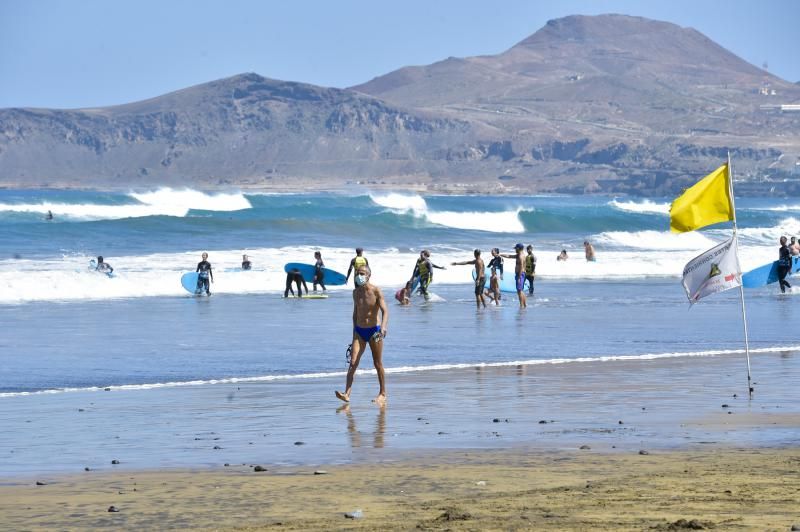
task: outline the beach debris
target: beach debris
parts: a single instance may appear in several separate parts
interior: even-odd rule
[[[592,448],[588,445],[582,445],[578,448],[581,450],[589,450]]]
[[[104,391],[111,391],[111,388],[110,387],[106,387],[105,389],[104,387]]]
[[[649,452],[646,450],[640,450],[638,454],[641,455],[649,455]]]
[[[325,475],[329,473],[325,470],[315,470],[313,474],[316,475]]]
[[[303,445],[305,445],[305,442],[301,441],[298,441],[294,442],[294,445],[298,446]]]
[[[454,521],[460,521],[472,519],[472,515],[465,511],[459,508],[455,507],[450,507],[445,509],[444,509],[443,513],[438,517],[437,516],[436,521],[443,521],[447,522]]]
[[[230,464],[228,463],[224,463],[223,466],[226,467],[230,467]]]
[[[117,459],[112,459],[111,463],[112,465],[116,465],[120,464],[120,461]]]
[[[477,481],[476,484],[478,486],[486,486],[487,484],[487,482],[482,480],[481,481]]]
[[[40,481],[36,481],[36,485],[38,486],[42,486],[47,485],[46,482]]]
[[[109,507],[107,511],[110,513],[116,513],[120,511],[116,506],[113,505],[109,506]]]
[[[267,469],[260,465],[256,465],[254,468],[254,471],[257,472],[263,472],[267,471]]]
[[[538,423],[541,424],[546,424],[549,422],[546,420],[539,420]]]
[[[702,530],[710,528],[714,528],[714,523],[702,522],[696,519],[688,520],[682,518],[665,526],[663,525],[658,526],[657,528],[663,530]]]
[[[217,445],[216,444],[213,448],[213,450],[221,450],[222,448],[221,446]]]
[[[624,424],[622,420],[619,420],[618,423],[619,424],[621,425]]]
[[[724,408],[729,408],[729,405],[727,404],[722,404],[721,407]]]
[[[350,519],[358,519],[363,518],[363,512],[361,509],[357,509],[351,512],[346,512],[344,513],[344,517]]]
[[[84,467],[84,471],[91,471],[91,469],[87,466],[88,467]]]

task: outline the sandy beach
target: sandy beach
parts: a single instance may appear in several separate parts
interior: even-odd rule
[[[298,530],[364,529],[385,530],[431,529],[436,530],[671,530],[694,529],[743,530],[789,530],[800,523],[800,490],[796,482],[800,450],[712,450],[688,452],[606,454],[584,449],[550,453],[491,452],[435,453],[398,462],[317,468],[268,468],[258,473],[251,464],[195,471],[178,470],[72,475],[36,486],[33,482],[4,484],[0,489],[0,527],[4,529],[76,529],[81,528],[262,530],[267,529]],[[360,511],[361,517],[351,519],[345,515]]]

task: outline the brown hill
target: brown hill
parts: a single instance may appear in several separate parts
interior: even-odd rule
[[[781,112],[779,104],[800,103],[800,88],[748,64],[695,31],[666,23],[617,14],[591,17],[577,16],[555,20],[507,51],[497,55],[445,60],[428,66],[404,68],[348,90],[331,89],[243,74],[123,106],[83,110],[0,109],[0,185],[128,187],[160,185],[247,186],[271,188],[336,187],[352,181],[368,181],[375,185],[457,191],[609,191],[648,194],[672,193],[720,164],[730,149],[739,178],[781,180],[779,191],[793,192],[797,165],[800,148],[800,113]]]

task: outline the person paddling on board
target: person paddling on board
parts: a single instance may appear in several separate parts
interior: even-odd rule
[[[305,281],[301,273],[297,268],[292,268],[287,274],[285,287],[284,298],[287,298],[290,292],[294,296],[295,294],[292,288],[292,282],[297,286],[297,293],[296,297],[300,298],[303,294],[301,287],[305,288],[305,294],[308,295],[308,289]]]
[[[109,263],[105,262],[102,256],[97,256],[97,264],[94,270],[101,273],[104,273],[109,276],[113,273],[114,269]]]
[[[534,283],[536,263],[536,257],[533,253],[532,245],[528,245],[526,249],[527,253],[525,260],[525,278],[529,285],[528,294],[533,296],[534,290]]]
[[[207,260],[208,256],[208,252],[203,252],[201,256],[202,260],[197,264],[196,271],[198,274],[198,278],[195,293],[197,295],[201,295],[204,291],[208,297],[211,295],[209,288],[209,281],[213,284],[213,273],[211,264]]]
[[[353,291],[353,332],[351,348],[351,356],[346,379],[346,387],[344,392],[335,391],[336,397],[345,402],[349,402],[354,378],[359,363],[367,345],[369,345],[379,382],[379,393],[373,401],[382,406],[386,401],[386,391],[384,371],[382,360],[383,340],[387,336],[388,312],[388,307],[380,289],[369,283],[370,273],[366,266],[357,267],[354,279],[356,287]]]
[[[367,259],[363,255],[363,248],[359,247],[355,249],[356,253],[356,257],[352,259],[346,276],[346,280],[345,285],[349,280],[349,278],[352,271],[357,271],[359,267],[364,266],[369,270],[371,276],[371,271]]]
[[[445,267],[433,264],[430,260],[430,252],[427,250],[423,250],[420,254],[420,259],[418,259],[413,273],[412,274],[412,280],[417,277],[419,281],[419,291],[427,301],[431,295],[428,292],[428,287],[432,281],[433,275],[433,268],[446,269]]]
[[[515,259],[515,285],[519,301],[520,308],[527,308],[527,300],[524,291],[525,276],[524,255],[524,245],[518,242],[515,246],[516,255],[500,255],[504,257]]]
[[[248,257],[248,255],[244,254],[242,258],[242,262],[241,267],[243,271],[251,270],[252,266],[252,264]]]
[[[786,288],[791,288],[791,286],[785,279],[787,275],[791,270],[793,260],[791,256],[790,248],[787,245],[787,238],[781,235],[780,240],[779,257],[777,270],[780,287],[782,293],[785,293]]]
[[[322,259],[320,250],[314,253],[315,261],[315,269],[313,281],[313,291],[316,292],[318,283],[321,286],[323,291],[326,291],[326,288],[324,284],[324,263]]]
[[[477,308],[486,307],[484,296],[485,278],[485,267],[483,259],[481,257],[481,251],[478,249],[474,249],[474,260],[468,261],[450,263],[454,266],[459,265],[474,265],[475,271],[475,290],[476,304]]]

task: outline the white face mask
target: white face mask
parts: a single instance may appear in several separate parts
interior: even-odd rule
[[[355,276],[354,280],[356,285],[360,286],[364,285],[367,281],[367,277],[368,276],[359,274]]]

